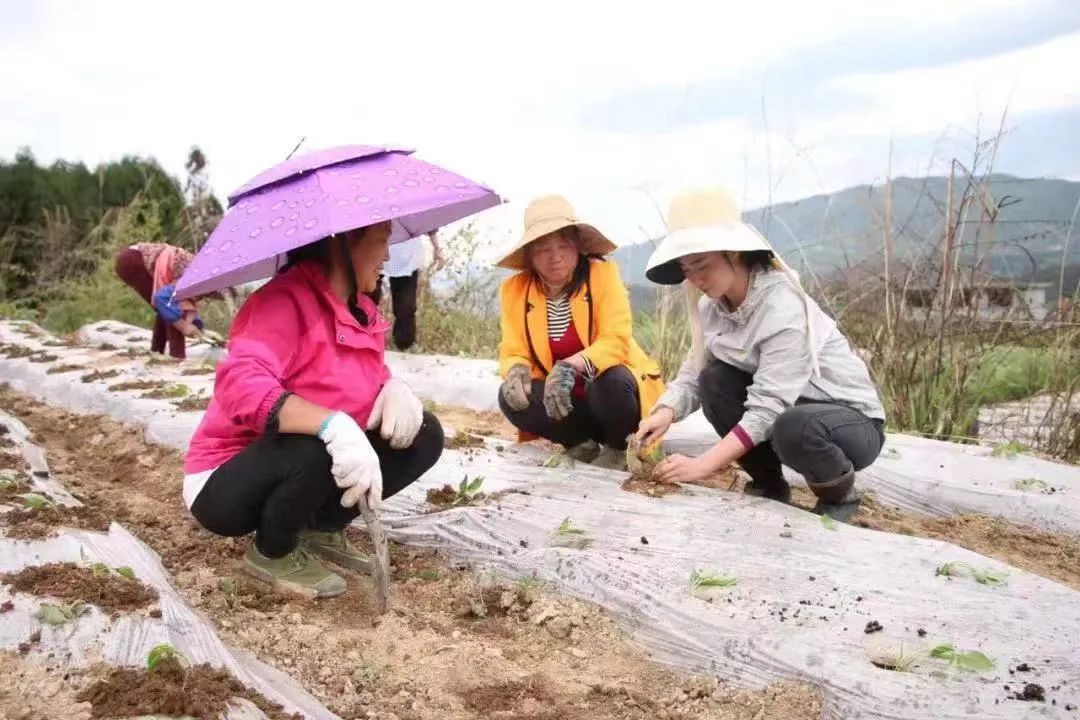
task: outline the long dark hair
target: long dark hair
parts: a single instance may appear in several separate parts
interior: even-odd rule
[[[312,243],[287,251],[286,262],[277,272],[281,274],[298,265],[307,262],[318,262],[329,276],[331,266],[332,249],[336,243],[345,266],[349,289],[347,305],[352,315],[362,327],[368,325],[370,320],[366,312],[359,307],[357,300],[358,290],[355,270],[350,259],[348,244],[349,233],[343,233],[332,237],[326,237]]]
[[[740,260],[752,271],[759,270],[767,271],[775,268],[773,263],[774,253],[768,250],[755,250],[753,251],[740,251],[738,254]]]

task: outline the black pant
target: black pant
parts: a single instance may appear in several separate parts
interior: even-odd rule
[[[640,418],[640,404],[637,385],[633,375],[625,366],[616,366],[609,369],[587,384],[584,399],[572,398],[572,414],[560,421],[552,420],[547,414],[543,404],[544,380],[533,380],[529,407],[520,412],[509,409],[500,391],[498,400],[500,409],[510,422],[520,430],[568,447],[574,446],[591,439],[611,448],[622,450],[627,447],[627,437],[636,431]]]
[[[357,507],[344,508],[339,504],[343,492],[336,484],[331,472],[331,458],[320,438],[307,435],[279,435],[261,437],[213,473],[193,503],[192,514],[203,527],[218,535],[236,537],[255,532],[255,547],[266,557],[283,557],[296,547],[300,531],[306,528],[324,531],[340,531],[360,513]],[[390,497],[411,484],[435,464],[442,452],[444,439],[443,429],[435,416],[425,412],[423,424],[412,446],[396,451],[376,431],[366,434],[379,458],[383,479],[383,498]]]
[[[392,334],[394,345],[400,350],[406,350],[414,344],[416,337],[416,322],[417,296],[419,271],[414,271],[411,275],[400,277],[389,277],[392,308],[394,319]],[[381,275],[377,287],[368,295],[377,305],[381,302],[383,284]]]
[[[773,487],[782,482],[781,462],[797,471],[811,484],[832,481],[851,470],[861,470],[874,462],[880,453],[884,442],[883,423],[847,406],[808,400],[799,400],[794,407],[782,413],[774,422],[770,442],[761,443],[744,455],[738,462],[758,486]],[[699,395],[705,417],[722,437],[728,434],[743,416],[748,388],[753,382],[753,375],[719,361],[712,361],[701,373],[699,379]]]

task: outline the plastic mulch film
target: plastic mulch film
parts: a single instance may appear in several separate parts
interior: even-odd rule
[[[94,608],[71,625],[54,628],[40,624],[34,616],[43,599],[11,591],[0,584],[0,600],[11,600],[15,607],[4,614],[0,627],[0,648],[13,650],[37,629],[42,637],[26,657],[32,663],[37,656],[49,655],[75,669],[99,661],[118,666],[144,666],[148,652],[158,644],[169,643],[194,663],[206,663],[226,669],[247,685],[293,712],[301,712],[305,717],[332,720],[338,718],[287,676],[244,654],[232,652],[218,637],[209,623],[183,601],[154,552],[122,527],[114,522],[107,534],[65,528],[57,537],[34,541],[17,541],[0,537],[0,572],[13,572],[29,566],[57,562],[92,563],[131,567],[138,579],[158,591],[161,617],[156,619],[142,614],[126,614],[114,619]],[[47,470],[41,449],[27,442],[25,429],[19,421],[1,412],[0,417],[24,457],[36,459],[36,470]],[[34,491],[47,494],[60,504],[78,503],[53,480],[34,479]],[[227,715],[232,720],[252,720],[266,717],[251,704],[242,701]]]
[[[1023,454],[1007,457],[994,457],[992,449],[984,446],[956,444],[899,434],[889,434],[883,451],[876,463],[858,474],[860,487],[872,491],[883,504],[921,515],[948,516],[958,513],[979,513],[1001,517],[1013,522],[1052,531],[1080,535],[1080,468]],[[700,411],[671,429],[665,444],[666,451],[699,455],[719,439]],[[802,478],[788,468],[783,468],[792,484],[806,484]]]
[[[622,490],[614,475],[585,465],[550,469],[527,463],[515,451],[467,456],[448,450],[435,468],[412,487],[390,501],[382,517],[392,539],[404,544],[437,548],[460,560],[509,578],[534,577],[552,584],[557,590],[600,605],[617,618],[656,659],[693,673],[708,673],[755,689],[782,678],[806,680],[824,688],[827,718],[1017,718],[1029,708],[1008,696],[1031,681],[1047,688],[1047,703],[1039,706],[1039,717],[1067,717],[1063,705],[1080,701],[1080,592],[944,542],[829,524],[802,510],[761,499],[701,489],[656,499]],[[496,495],[481,506],[430,513],[424,499],[426,490],[465,477],[484,476],[483,492]],[[977,674],[926,656],[935,645],[984,652],[996,663],[995,669]],[[983,585],[970,576],[950,579],[935,574],[939,565],[958,562],[1003,575],[1005,585]],[[693,571],[710,572],[734,584],[690,591]],[[921,656],[908,673],[881,669],[872,660]],[[1031,675],[1008,673],[1023,661],[1036,667]],[[867,634],[875,621],[884,629]]]

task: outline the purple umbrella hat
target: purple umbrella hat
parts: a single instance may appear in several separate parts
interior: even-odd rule
[[[329,236],[386,221],[392,224],[391,244],[419,236],[499,204],[502,200],[490,189],[457,174],[413,157],[411,148],[350,145],[315,151],[286,161],[263,172],[229,196],[229,209],[177,284],[177,298],[189,298],[271,276],[285,263],[286,252]]]

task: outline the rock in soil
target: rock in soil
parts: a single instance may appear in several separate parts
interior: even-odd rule
[[[301,720],[301,715],[285,713],[280,705],[271,702],[259,693],[246,687],[226,671],[204,664],[185,669],[175,658],[168,658],[159,663],[153,670],[128,668],[118,668],[111,671],[105,679],[96,682],[78,693],[77,701],[91,703],[93,717],[135,717],[147,715],[186,716],[201,718],[217,717],[224,712],[231,698],[243,698],[253,703],[272,720]]]
[[[27,567],[18,572],[0,575],[0,581],[17,591],[41,597],[51,597],[70,602],[81,602],[94,605],[114,615],[127,611],[141,609],[158,600],[158,592],[135,579],[131,580],[113,572],[105,570],[97,571],[70,563],[53,563],[40,566]]]

